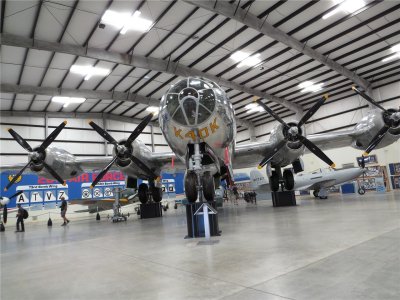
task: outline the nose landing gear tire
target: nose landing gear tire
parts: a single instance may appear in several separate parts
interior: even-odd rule
[[[205,198],[208,202],[213,201],[214,199],[215,192],[214,179],[210,172],[208,171],[206,172],[204,172],[202,179],[203,190],[203,194]]]
[[[198,195],[197,194],[197,187],[196,189],[197,183],[197,176],[194,172],[190,171],[186,173],[185,180],[185,194],[188,201],[188,202],[193,203],[197,200]]]
[[[313,193],[314,197],[317,198],[319,193],[319,191],[318,190],[314,190]]]
[[[153,201],[157,203],[161,201],[162,199],[162,189],[157,187],[152,187],[151,190],[152,197]]]
[[[365,188],[361,187],[358,189],[358,194],[360,195],[364,195],[366,191],[365,192]]]

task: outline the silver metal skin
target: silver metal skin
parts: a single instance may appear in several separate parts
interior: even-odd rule
[[[74,177],[78,176],[84,172],[82,166],[76,161],[76,157],[72,154],[65,150],[55,147],[49,146],[45,151],[46,154],[45,159],[45,163],[51,166],[61,177],[65,179]],[[54,179],[43,167],[43,165],[35,165],[33,162],[30,167],[31,170],[39,175],[50,179]],[[29,159],[36,156],[38,152],[33,152],[28,154]]]

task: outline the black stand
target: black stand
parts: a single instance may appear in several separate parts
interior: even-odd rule
[[[185,238],[205,237],[205,232],[203,215],[194,215],[197,210],[199,209],[202,204],[201,202],[197,202],[186,205],[186,210],[187,226],[188,234]],[[218,221],[218,214],[209,214],[210,236],[220,236],[221,231],[219,230]],[[215,210],[217,206],[215,201],[209,203]]]
[[[140,204],[140,218],[143,219],[151,218],[162,217],[162,206],[160,202],[154,202],[150,203]]]
[[[280,191],[278,192],[271,192],[272,197],[273,207],[290,206],[296,206],[296,201],[295,192],[293,191]]]

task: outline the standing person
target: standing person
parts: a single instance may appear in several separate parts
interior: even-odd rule
[[[63,218],[64,222],[61,226],[65,226],[66,225],[70,222],[66,217],[67,207],[68,206],[67,202],[64,197],[61,197],[62,202],[61,205],[61,217]]]
[[[24,226],[24,220],[23,216],[24,214],[24,210],[21,205],[22,204],[19,204],[17,205],[18,209],[16,217],[17,217],[16,230],[15,232],[23,232],[25,231]],[[21,231],[20,228],[20,223],[21,225]]]

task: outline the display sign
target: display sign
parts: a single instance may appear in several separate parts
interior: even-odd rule
[[[111,171],[106,174],[101,181],[97,184],[95,188],[90,189],[91,182],[97,177],[98,173],[84,173],[79,176],[66,181],[66,186],[61,185],[57,181],[41,177],[35,174],[29,174],[23,175],[18,179],[18,183],[14,184],[7,192],[3,192],[2,195],[7,196],[12,195],[18,191],[23,191],[23,193],[12,199],[9,208],[14,207],[18,204],[23,204],[24,206],[54,208],[63,196],[67,200],[94,199],[104,199],[113,198],[114,194],[113,189],[117,187],[125,189],[125,177],[123,173],[119,171]],[[9,172],[3,172],[1,175],[1,189],[4,190],[4,187],[13,179],[13,174]]]
[[[386,192],[386,188],[384,182],[384,178],[382,177],[377,177],[375,178],[376,190],[377,192],[382,193]]]

